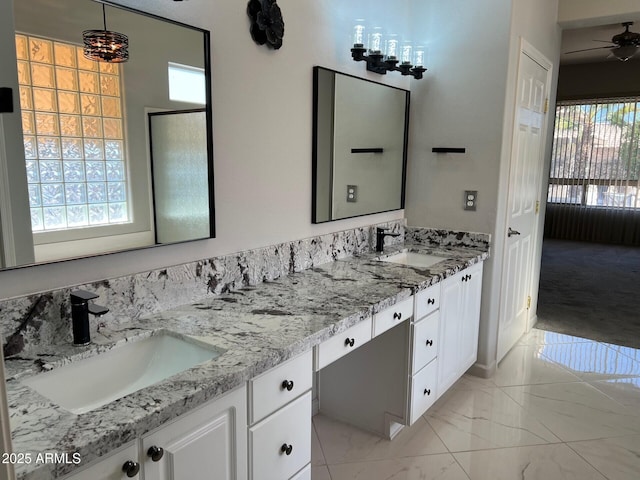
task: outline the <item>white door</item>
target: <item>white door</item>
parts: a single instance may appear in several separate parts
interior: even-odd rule
[[[545,121],[550,63],[531,47],[523,43],[521,50],[517,83],[516,114],[512,144],[512,155],[510,169],[507,213],[501,291],[497,362],[501,360],[525,332],[527,325],[532,284],[531,279],[533,268],[533,255],[535,244],[540,179],[542,170],[545,139]]]

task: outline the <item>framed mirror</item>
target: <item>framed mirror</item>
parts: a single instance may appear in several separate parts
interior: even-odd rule
[[[312,223],[320,223],[404,208],[410,91],[405,90],[356,77],[321,67],[314,67],[314,81],[312,212]]]
[[[0,150],[0,185],[5,193],[0,211],[0,269],[214,237],[213,161],[210,59],[210,32],[111,3],[88,0],[16,0],[2,3],[0,16],[12,15],[15,30],[1,33],[3,44],[15,41],[16,49],[3,49],[0,59],[5,74],[0,74],[1,86],[12,86],[19,111],[0,114],[5,154]],[[115,31],[128,36],[128,61],[121,63],[90,60],[83,55],[83,30]]]

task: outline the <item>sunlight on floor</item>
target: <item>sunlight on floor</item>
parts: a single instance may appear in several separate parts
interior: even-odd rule
[[[640,350],[592,341],[582,338],[534,329],[503,359],[493,379],[483,379],[466,375],[417,422],[391,442],[320,415],[313,418],[312,480],[428,480],[432,479],[461,480],[552,480],[575,479],[637,480],[640,476]]]

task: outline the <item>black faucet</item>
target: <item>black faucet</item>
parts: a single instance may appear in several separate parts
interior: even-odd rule
[[[384,238],[387,236],[395,237],[400,236],[400,233],[387,233],[389,229],[377,227],[376,230],[376,252],[384,252]]]
[[[89,312],[97,317],[107,313],[109,309],[103,306],[98,305],[89,301],[99,297],[97,294],[82,290],[75,290],[70,293],[71,307],[73,338],[73,344],[81,346],[90,344]]]

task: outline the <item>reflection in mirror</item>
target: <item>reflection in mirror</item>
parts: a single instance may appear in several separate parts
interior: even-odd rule
[[[373,82],[319,67],[314,67],[314,124],[312,222],[318,223],[404,208],[404,196],[409,106],[409,91]]]
[[[89,60],[82,55],[82,30],[103,28],[102,4],[91,0],[24,0],[1,3],[0,15],[13,15],[15,32],[0,32],[2,43],[16,41],[16,49],[0,52],[0,64],[14,73],[15,91],[21,108],[13,114],[3,114],[1,127],[8,145],[4,154],[0,152],[0,185],[11,193],[11,201],[0,206],[2,268],[211,237],[214,233],[212,181],[213,177],[209,53],[209,32],[111,4],[105,10],[108,28],[129,37],[129,61],[117,64]],[[12,122],[22,129],[22,135],[10,135]],[[19,238],[32,238],[33,242],[22,242]]]

